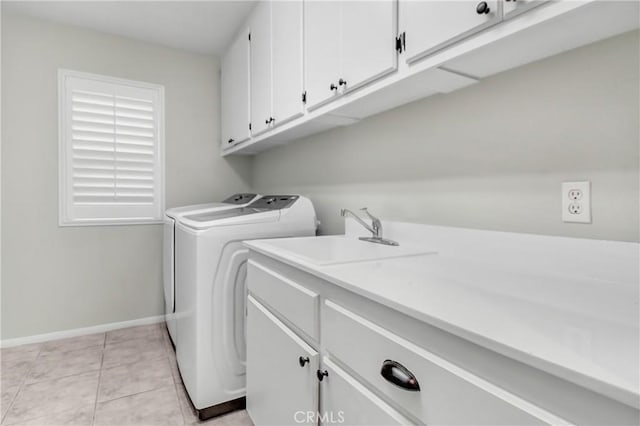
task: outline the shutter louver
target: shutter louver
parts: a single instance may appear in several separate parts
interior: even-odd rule
[[[157,90],[67,76],[64,89],[66,108],[62,112],[65,117],[63,142],[66,146],[65,153],[66,183],[66,217],[72,221],[106,222],[139,221],[159,220],[162,210],[161,176],[159,120],[161,111]]]

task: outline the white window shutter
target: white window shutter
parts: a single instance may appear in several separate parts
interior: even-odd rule
[[[60,225],[142,223],[160,221],[164,209],[163,136],[163,87],[156,85],[68,71],[60,70]]]

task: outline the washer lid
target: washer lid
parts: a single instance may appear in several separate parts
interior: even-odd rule
[[[244,207],[230,209],[201,212],[194,214],[184,215],[178,219],[181,224],[197,230],[201,230],[214,227],[263,223],[276,222],[280,220],[282,209],[288,209],[298,200],[299,196],[295,195],[270,195],[261,197],[250,204]]]
[[[213,210],[220,210],[236,208],[238,206],[222,202],[211,202],[213,203],[208,203],[184,206],[172,208],[166,210],[165,215],[174,219],[187,214],[193,214],[199,212]]]
[[[248,207],[241,207],[230,209],[204,212],[196,214],[182,216],[178,219],[180,223],[191,228],[199,230],[215,227],[259,223],[277,222],[280,217],[280,210]]]
[[[167,209],[164,215],[175,219],[181,216],[210,211],[232,209],[246,205],[247,205],[259,198],[259,195],[250,193],[239,193],[230,196],[221,202],[216,202],[184,206]]]

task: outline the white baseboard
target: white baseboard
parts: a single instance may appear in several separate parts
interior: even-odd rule
[[[138,319],[104,324],[88,327],[74,329],[55,332],[36,335],[17,338],[0,340],[0,347],[4,348],[27,344],[39,343],[49,341],[81,336],[85,335],[98,333],[135,326],[146,325],[163,322],[165,319],[165,315],[159,315]]]

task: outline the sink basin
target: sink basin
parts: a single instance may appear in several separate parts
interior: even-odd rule
[[[355,237],[339,236],[326,236],[322,237],[307,237],[266,240],[262,241],[275,249],[286,251],[289,256],[317,265],[328,265],[377,260],[382,259],[436,253],[435,251],[423,247],[401,244],[397,246],[392,246],[362,241]]]

